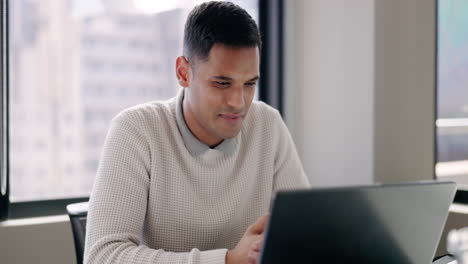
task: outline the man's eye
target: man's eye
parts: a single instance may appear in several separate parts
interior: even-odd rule
[[[216,87],[225,88],[229,86],[231,84],[228,82],[221,82],[215,81],[214,84]]]
[[[256,84],[256,82],[248,82],[246,83],[245,84],[245,85],[250,86],[255,86]]]

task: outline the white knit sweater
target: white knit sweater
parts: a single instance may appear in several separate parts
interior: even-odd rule
[[[309,185],[288,130],[277,111],[261,102],[253,102],[240,132],[235,138],[224,141],[213,150],[199,141],[189,131],[183,119],[182,111],[183,89],[177,97],[165,102],[153,102],[137,106],[124,111],[114,118],[107,136],[93,190],[90,198],[84,258],[84,263],[190,263],[197,264],[224,263],[226,251],[234,247],[245,232],[247,227],[268,211],[274,190],[309,187]]]

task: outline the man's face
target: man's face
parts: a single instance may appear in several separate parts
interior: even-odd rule
[[[214,146],[218,144],[224,139],[235,137],[239,132],[253,100],[256,85],[259,75],[259,52],[257,47],[234,48],[219,44],[215,44],[210,51],[208,60],[196,60],[194,67],[190,66],[182,56],[177,59],[177,74],[181,85],[186,87],[183,106],[185,120],[192,133],[201,141],[210,146]],[[181,82],[184,73],[186,80]],[[184,72],[184,64],[187,64]]]

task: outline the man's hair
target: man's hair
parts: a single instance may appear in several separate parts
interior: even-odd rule
[[[203,3],[195,7],[189,14],[185,25],[183,49],[184,56],[190,61],[196,59],[207,60],[211,49],[214,44],[222,44],[227,46],[236,48],[249,47],[257,47],[261,50],[261,37],[257,25],[251,16],[241,7],[230,2],[224,1],[212,1]]]

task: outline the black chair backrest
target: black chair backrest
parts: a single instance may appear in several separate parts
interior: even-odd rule
[[[84,202],[80,203],[76,203],[67,205],[66,209],[70,219],[74,240],[75,250],[76,254],[77,264],[82,264],[83,262],[84,249],[86,229],[86,221],[88,209],[88,202]]]

